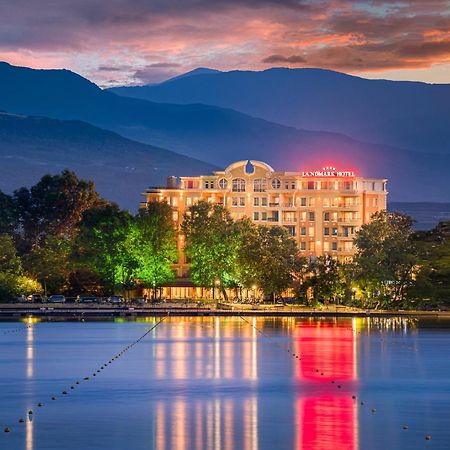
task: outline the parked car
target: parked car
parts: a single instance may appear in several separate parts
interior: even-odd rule
[[[43,303],[44,301],[44,297],[40,294],[33,294],[28,296],[27,300],[32,302],[35,303]]]
[[[16,297],[16,302],[21,303],[27,303],[29,301],[25,295],[21,295]]]
[[[108,302],[112,304],[121,304],[125,301],[124,300],[122,296],[111,296],[108,298]]]
[[[47,301],[50,303],[65,303],[66,300],[64,295],[51,295],[48,299]]]
[[[90,295],[80,295],[77,297],[77,301],[81,303],[96,303],[98,302],[98,298],[96,296]]]

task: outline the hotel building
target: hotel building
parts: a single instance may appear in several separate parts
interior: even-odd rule
[[[296,240],[301,254],[307,257],[318,256],[328,254],[342,261],[350,260],[356,251],[352,242],[356,232],[363,224],[368,223],[375,212],[386,209],[387,192],[385,179],[361,178],[352,171],[337,169],[331,166],[316,171],[278,172],[264,162],[243,160],[233,163],[223,171],[216,171],[209,175],[189,177],[168,177],[167,187],[151,187],[143,194],[146,199],[140,206],[145,207],[150,202],[165,201],[172,206],[174,223],[178,229],[181,224],[184,212],[192,205],[201,200],[222,205],[229,209],[234,219],[248,217],[258,224],[284,226]],[[178,277],[187,278],[189,266],[182,251],[184,244],[183,236],[179,236],[179,262],[176,268]]]

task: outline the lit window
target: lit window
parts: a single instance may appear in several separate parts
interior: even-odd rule
[[[228,184],[227,180],[223,178],[219,180],[218,184],[221,190],[222,189],[226,189]]]
[[[281,183],[280,179],[276,178],[274,179],[273,179],[271,184],[273,189],[280,189],[281,185]]]
[[[254,192],[265,192],[267,187],[267,184],[265,179],[261,178],[258,178],[253,181]]]
[[[245,180],[240,178],[237,178],[232,180],[232,191],[235,192],[245,192]]]
[[[308,235],[309,237],[313,237],[314,235],[314,227],[309,227],[308,230]]]
[[[338,229],[335,227],[333,227],[332,230],[332,234],[333,236],[337,236],[338,234]]]

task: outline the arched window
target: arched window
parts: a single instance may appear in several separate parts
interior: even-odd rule
[[[280,179],[276,178],[275,177],[272,181],[272,188],[275,189],[280,189],[281,185],[281,183]]]
[[[241,178],[237,178],[232,180],[232,191],[235,192],[245,192],[245,180]]]
[[[228,185],[228,183],[226,179],[222,178],[221,178],[218,183],[220,189],[226,189]]]
[[[267,184],[265,179],[261,178],[258,178],[253,181],[254,192],[265,192],[267,187]]]

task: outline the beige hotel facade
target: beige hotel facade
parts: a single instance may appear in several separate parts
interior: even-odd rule
[[[150,202],[165,201],[173,207],[174,227],[180,228],[184,212],[192,205],[201,200],[222,205],[229,209],[234,220],[247,217],[257,224],[284,226],[296,240],[301,254],[307,257],[321,256],[327,254],[342,261],[350,260],[355,252],[353,241],[356,232],[363,224],[368,223],[375,212],[386,209],[387,196],[386,179],[362,178],[350,170],[328,166],[314,171],[278,172],[266,163],[253,160],[243,160],[231,164],[223,171],[216,171],[209,175],[189,177],[169,177],[165,187],[151,187],[144,192],[145,202],[140,203],[143,208]],[[178,239],[179,251],[179,259],[176,269],[178,278],[187,280],[189,266],[183,253],[184,237],[180,234]],[[173,297],[191,297],[192,293],[185,290],[172,289],[167,295]],[[182,283],[177,284],[182,288]]]

